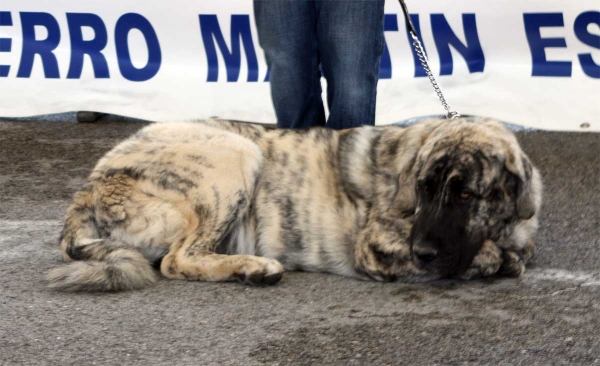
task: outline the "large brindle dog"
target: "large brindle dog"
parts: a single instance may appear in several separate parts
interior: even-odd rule
[[[541,201],[541,181],[538,173],[522,150],[512,132],[496,121],[428,120],[407,127],[363,127],[339,132],[322,128],[303,130],[279,130],[257,125],[213,119],[204,122],[149,125],[108,153],[96,165],[84,190],[76,194],[73,205],[69,208],[60,241],[61,254],[68,263],[48,272],[49,286],[62,290],[115,291],[141,288],[157,281],[156,267],[166,278],[211,281],[239,281],[252,285],[277,283],[286,269],[327,272],[358,278],[382,281],[431,278],[470,278],[500,274],[518,277],[535,249],[531,238],[537,227],[537,214]]]

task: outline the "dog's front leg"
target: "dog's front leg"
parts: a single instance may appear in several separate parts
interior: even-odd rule
[[[500,248],[493,242],[488,239],[484,244],[475,257],[471,265],[468,270],[459,277],[466,280],[481,277],[489,277],[497,274],[508,277],[519,277],[525,270],[525,265],[532,257],[535,251],[535,246],[532,240],[525,246],[520,249],[504,249]]]

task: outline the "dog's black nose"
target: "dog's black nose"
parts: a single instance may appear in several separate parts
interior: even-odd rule
[[[424,264],[426,264],[432,262],[437,256],[437,250],[433,248],[417,246],[413,248],[413,253],[416,259],[420,262]]]

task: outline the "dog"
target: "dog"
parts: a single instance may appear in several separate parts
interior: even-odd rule
[[[513,133],[496,120],[430,119],[409,126],[363,127],[340,131],[323,128],[300,130],[281,130],[262,125],[215,119],[197,122],[154,124],[144,128],[106,154],[94,168],[84,189],[77,193],[67,213],[59,247],[66,264],[50,270],[47,277],[49,287],[67,291],[118,291],[144,288],[158,280],[157,270],[166,278],[208,281],[238,281],[251,285],[271,285],[281,280],[284,269],[334,273],[343,276],[380,281],[444,278],[468,279],[495,275],[520,276],[534,251],[532,237],[537,229],[542,190],[541,177],[519,145]]]

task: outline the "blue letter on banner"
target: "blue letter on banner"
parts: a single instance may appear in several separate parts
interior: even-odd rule
[[[0,11],[0,26],[12,26],[12,17],[10,12]],[[0,52],[11,52],[12,46],[12,38],[0,38]],[[7,77],[9,73],[10,69],[10,65],[0,65],[0,77]]]
[[[562,27],[564,26],[562,13],[524,13],[524,22],[526,34],[529,44],[533,62],[532,71],[532,76],[570,77],[572,70],[572,63],[569,61],[547,61],[545,52],[545,48],[550,47],[566,47],[566,42],[564,38],[541,38],[540,27]]]
[[[157,36],[152,26],[146,18],[139,14],[135,13],[127,13],[120,17],[115,28],[115,42],[119,68],[123,77],[131,81],[139,82],[148,80],[155,76],[160,69],[162,57],[160,46]],[[128,42],[128,34],[133,29],[138,29],[143,35],[146,41],[148,50],[148,61],[146,65],[139,69],[132,64]]]
[[[595,48],[600,49],[600,36],[589,33],[587,30],[588,24],[595,24],[600,28],[600,12],[596,11],[590,11],[580,14],[576,19],[574,25],[574,31],[576,36],[582,43]],[[591,53],[582,53],[578,55],[583,71],[586,75],[593,78],[600,78],[600,65],[596,64],[593,59]]]
[[[69,70],[67,76],[70,79],[77,79],[81,76],[84,60],[84,55],[88,55],[91,60],[94,72],[95,78],[109,78],[109,72],[107,62],[104,56],[101,52],[107,45],[107,30],[101,18],[95,14],[85,13],[67,13],[67,18],[71,43],[71,57]],[[83,40],[82,27],[89,27],[93,29],[95,35],[92,40]]]
[[[55,18],[50,13],[34,12],[20,12],[23,38],[23,43],[21,59],[17,77],[22,78],[28,78],[30,77],[34,61],[34,57],[37,53],[41,58],[46,78],[60,78],[59,74],[58,63],[53,51],[58,45],[60,41],[60,31],[59,26]],[[45,27],[48,33],[48,37],[44,40],[35,40],[35,26],[41,26]]]
[[[391,79],[392,75],[392,67],[390,53],[387,44],[384,38],[384,49],[383,53],[381,57],[380,66],[379,79]],[[396,14],[385,14],[384,19],[384,31],[398,31],[398,23]]]
[[[67,76],[68,79],[79,79],[81,76],[81,71],[83,67],[83,55],[89,55],[94,69],[94,76],[99,79],[109,77],[108,66],[106,59],[102,53],[101,53],[108,41],[108,37],[104,23],[100,17],[95,14],[91,14],[67,13],[67,21],[69,25],[69,34],[71,38],[71,62]],[[94,31],[94,38],[88,41],[84,41],[82,27],[91,27]]]
[[[218,69],[219,71],[218,59],[214,40],[217,43],[224,60],[227,71],[227,82],[234,82],[238,80],[239,76],[241,63],[240,37],[244,46],[248,67],[248,77],[247,81],[252,82],[258,81],[258,63],[251,35],[250,19],[248,15],[231,15],[231,52],[229,49],[221,32],[218,20],[216,15],[199,15],[200,28],[208,63],[208,73],[207,82],[218,82]]]
[[[440,58],[441,70],[439,75],[451,75],[453,71],[453,61],[451,51],[449,46],[452,45],[465,59],[470,73],[483,72],[485,65],[485,57],[478,37],[475,14],[462,14],[463,26],[467,45],[465,46],[458,38],[452,30],[443,14],[432,14],[431,19],[432,29],[436,45]]]

